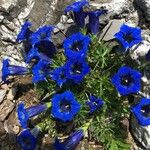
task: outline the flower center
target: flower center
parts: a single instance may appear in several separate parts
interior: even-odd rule
[[[78,52],[76,51],[80,51],[83,47],[82,41],[75,41],[71,47],[72,50]]]
[[[80,74],[82,71],[82,64],[76,63],[73,65],[72,66],[72,74]]]
[[[25,137],[24,136],[22,140],[24,145],[25,146],[29,148],[31,147],[31,140],[29,138]]]
[[[124,86],[131,86],[132,85],[134,81],[132,77],[129,75],[125,75],[127,76],[123,76],[121,79],[121,84]]]
[[[143,115],[143,116],[148,117],[150,117],[150,104],[148,105],[146,105],[142,107],[141,112]]]
[[[39,53],[41,53],[45,55],[50,58],[52,58],[56,51],[55,47],[53,43],[47,40],[48,41],[44,40],[42,41],[41,41],[35,44],[35,48],[37,48]]]
[[[70,104],[67,100],[63,100],[60,104],[60,111],[63,112],[70,112],[71,108]]]
[[[60,78],[63,79],[65,78],[65,75],[63,71],[60,75]]]
[[[129,43],[131,43],[133,41],[133,37],[131,33],[127,34],[124,34],[124,38],[126,42],[127,41]]]
[[[40,35],[41,40],[42,39],[45,39],[47,36],[48,35],[44,32],[43,31]]]

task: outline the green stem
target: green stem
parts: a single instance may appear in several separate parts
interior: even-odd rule
[[[89,121],[90,122],[85,123],[81,128],[83,130],[84,134],[85,134],[85,133],[88,129],[93,119],[92,117]]]

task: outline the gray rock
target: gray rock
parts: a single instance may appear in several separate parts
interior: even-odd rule
[[[71,24],[69,23],[74,23],[74,20],[70,18],[70,19],[67,20],[67,24],[68,23]]]
[[[56,33],[58,33],[60,30],[61,29],[55,28],[54,28],[53,32]]]
[[[131,124],[131,131],[134,136],[139,143],[141,143],[142,147],[143,145],[145,150],[149,150],[150,148],[150,125],[148,126],[140,126],[137,121],[135,117],[133,116],[132,115]]]
[[[102,34],[100,36],[100,40],[106,41],[110,41],[110,40],[114,39],[114,34],[118,32],[119,31],[122,24],[123,24],[124,20],[118,20],[117,19],[113,20],[109,21],[109,22],[102,31]]]
[[[124,16],[122,17],[128,16],[129,13],[131,9],[131,6],[134,7],[130,4],[133,4],[128,0],[107,0],[105,3],[101,2],[103,3],[97,2],[90,2],[90,6],[94,8],[92,9],[99,9],[104,8],[108,10],[108,14],[110,18],[111,17],[112,18],[118,16],[116,17],[120,17]]]
[[[8,90],[0,90],[0,103],[2,103],[6,94],[6,91]]]
[[[67,22],[68,18],[66,15],[62,15],[60,19],[60,22],[64,24],[65,23]]]
[[[136,4],[140,7],[142,11],[145,15],[145,17],[149,22],[150,20],[150,0],[135,0]]]
[[[133,60],[138,60],[140,58],[146,57],[145,56],[148,52],[150,49],[150,43],[144,40],[145,41],[143,41],[137,46],[133,46],[130,52],[130,55]]]
[[[20,125],[18,121],[17,114],[16,116],[16,111],[13,111],[10,115],[6,121],[5,119],[4,126],[5,130],[8,134],[8,138],[10,139],[8,139],[10,143],[15,144],[16,142],[16,137],[20,130],[20,126],[19,128]]]
[[[15,106],[10,100],[7,100],[3,102],[0,106],[1,113],[0,114],[0,121],[4,121],[9,114],[11,113]]]
[[[7,95],[7,99],[12,101],[13,99],[14,101],[14,98],[18,89],[17,86],[13,86],[9,91]]]
[[[4,133],[5,135],[5,130],[2,122],[0,122],[0,138]]]
[[[56,25],[58,29],[63,30],[65,29],[64,23],[63,25],[61,22]]]

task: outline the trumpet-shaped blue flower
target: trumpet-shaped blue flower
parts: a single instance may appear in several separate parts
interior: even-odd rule
[[[32,130],[26,129],[21,132],[17,138],[17,141],[20,146],[22,150],[34,150],[36,149],[37,141],[38,140],[37,137],[40,131],[41,130],[37,127],[33,128]]]
[[[39,48],[31,48],[27,55],[26,59],[26,63],[29,63],[32,59],[36,59],[40,60],[41,58],[41,60],[50,61],[50,58],[48,57],[44,54],[39,52],[38,49]]]
[[[77,33],[76,33],[72,35],[64,41],[64,42],[63,46],[65,51],[65,55],[69,58],[72,58],[85,57],[87,53],[89,47],[90,41],[91,41],[89,36],[86,36],[79,32]]]
[[[95,10],[97,11],[92,11],[88,13],[89,17],[89,29],[91,33],[96,34],[99,32],[100,25],[99,21],[99,17],[103,14],[106,13],[106,10]]]
[[[141,77],[142,77],[141,73],[135,70],[130,68],[131,67],[124,66],[120,68],[117,73],[113,76],[111,80],[114,85],[118,91],[121,95],[127,95],[132,93],[136,93],[140,90],[141,86]]]
[[[131,106],[131,110],[135,116],[138,121],[138,123],[142,126],[146,126],[150,125],[150,99],[144,98],[142,99],[141,100],[137,105],[136,105],[132,107]]]
[[[114,35],[117,40],[122,44],[125,50],[128,50],[126,49],[130,48],[135,45],[141,42],[142,40],[141,33],[141,29],[139,28],[131,27],[127,25],[123,24],[121,27],[119,32]]]
[[[70,12],[68,11],[73,11],[75,19],[76,24],[80,26],[81,28],[85,26],[85,17],[88,15],[83,11],[83,7],[90,4],[89,3],[87,0],[80,0],[82,1],[75,2],[65,8],[65,13]]]
[[[22,127],[23,128],[27,128],[27,124],[30,117],[31,118],[42,113],[43,112],[44,112],[49,108],[51,107],[51,102],[47,102],[49,103],[41,104],[27,108],[26,109],[24,103],[19,103],[17,109],[18,118],[20,123]]]
[[[44,40],[49,41],[51,40],[51,32],[53,31],[54,27],[52,26],[44,26],[40,28],[31,35],[31,41],[32,45],[33,45],[39,42]]]
[[[82,81],[86,74],[88,74],[90,72],[90,68],[87,63],[84,59],[71,59],[73,60],[68,60],[65,65],[66,67],[66,74],[67,78],[72,80],[74,83],[78,84]]]
[[[57,94],[53,96],[55,97],[52,98],[52,115],[56,118],[61,120],[65,122],[67,121],[71,121],[75,115],[79,112],[80,108],[80,105],[74,97],[73,93],[69,91],[67,91],[61,94]]]
[[[11,75],[23,75],[29,73],[29,71],[27,67],[18,66],[12,65],[9,64],[9,59],[5,59],[3,60],[2,71],[2,81],[6,81],[6,78]]]
[[[57,82],[57,83],[60,87],[65,83],[67,82],[66,74],[65,73],[65,68],[66,70],[65,66],[61,67],[60,67],[53,70],[50,76],[51,76],[52,79]]]
[[[43,53],[45,55],[50,58],[52,58],[55,53],[56,53],[56,49],[54,44],[52,44],[54,43],[48,40],[42,40],[44,41],[37,42],[34,46],[34,48],[37,48],[39,52],[39,53]]]
[[[61,144],[57,138],[55,140],[55,145],[54,143],[55,150],[75,150],[75,149],[78,145],[81,140],[84,136],[84,133],[82,129],[78,130],[72,133],[72,134],[66,139],[67,140],[62,143]]]
[[[92,121],[92,119],[87,123],[85,123],[82,127],[78,129],[69,136],[64,142],[60,143],[58,139],[56,138],[54,146],[55,150],[75,150],[79,143],[82,139],[84,137],[85,133],[88,129]]]
[[[94,96],[90,96],[90,101],[87,101],[86,103],[90,108],[90,114],[94,113],[97,109],[99,109],[103,106],[104,102],[103,100]]]
[[[35,65],[34,66],[32,70],[33,76],[32,81],[34,82],[32,83],[37,83],[37,82],[46,80],[46,78],[49,72],[50,64],[52,62],[49,61],[41,60]]]
[[[27,21],[23,24],[23,25],[19,34],[18,35],[16,40],[17,42],[22,41],[28,39],[31,33],[30,29],[28,28],[32,25],[31,22]]]

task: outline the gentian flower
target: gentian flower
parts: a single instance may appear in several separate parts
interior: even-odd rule
[[[30,118],[31,118],[44,112],[51,107],[51,102],[47,102],[49,103],[41,104],[27,108],[25,108],[24,103],[19,103],[17,109],[18,118],[20,123],[22,127],[23,128],[27,128],[27,123],[29,119]]]
[[[78,145],[84,136],[86,132],[89,127],[89,124],[90,126],[92,120],[89,120],[91,121],[85,124],[80,128],[71,134],[65,141],[61,143],[58,139],[57,137],[55,140],[54,146],[55,150],[75,150]]]
[[[65,55],[69,58],[72,58],[85,57],[87,53],[90,42],[90,37],[88,36],[83,35],[83,34],[79,32],[77,33],[76,33],[72,35],[68,38],[64,40],[64,42],[63,46],[65,51]]]
[[[46,54],[40,53],[39,52],[37,48],[31,48],[27,55],[26,59],[26,63],[29,63],[32,59],[36,58],[35,59],[41,60],[39,59],[43,60],[50,61],[50,58],[45,55]]]
[[[43,40],[50,41],[51,39],[51,32],[53,31],[54,27],[52,26],[44,26],[40,28],[35,32],[31,35],[31,41],[32,45],[33,45],[41,41],[45,41]]]
[[[75,2],[65,8],[65,13],[70,12],[68,11],[73,11],[75,19],[76,24],[80,26],[79,27],[83,28],[85,25],[85,17],[88,15],[83,11],[83,7],[90,4],[89,3],[87,0],[80,0],[82,1]]]
[[[104,102],[103,100],[94,96],[90,96],[90,101],[87,101],[86,103],[90,108],[90,114],[94,113],[97,109],[99,109],[103,106]]]
[[[131,106],[131,111],[133,112],[135,116],[138,121],[138,123],[142,126],[146,126],[150,125],[150,99],[144,98],[142,98],[140,102],[136,105],[132,107]]]
[[[87,63],[84,59],[71,59],[73,60],[68,60],[65,65],[66,67],[66,74],[67,78],[72,80],[74,83],[78,84],[82,81],[86,74],[88,74],[90,72],[90,68]]]
[[[123,24],[121,27],[119,32],[114,35],[117,40],[122,44],[125,50],[128,50],[126,49],[130,48],[135,45],[141,42],[142,40],[141,33],[141,29],[139,28],[131,27],[127,25]]]
[[[21,132],[17,138],[17,141],[20,146],[22,150],[35,150],[36,148],[38,139],[37,138],[40,131],[40,128],[38,127],[34,127],[32,130],[26,129]]]
[[[124,66],[120,68],[118,72],[119,73],[117,73],[113,76],[111,80],[114,85],[118,91],[121,95],[127,95],[132,93],[136,93],[140,90],[141,86],[141,77],[142,77],[141,73],[135,70],[130,68],[131,67]]]
[[[106,10],[95,10],[97,11],[92,11],[88,13],[89,17],[89,29],[91,33],[96,34],[99,32],[100,25],[99,21],[99,17],[103,14],[106,13]]]
[[[41,60],[35,65],[34,66],[32,70],[33,76],[32,81],[34,82],[32,83],[37,83],[37,82],[46,80],[46,78],[49,72],[50,64],[52,62],[49,61]]]
[[[54,43],[48,40],[42,40],[40,41],[35,44],[34,45],[33,47],[37,49],[38,49],[39,54],[40,53],[44,53],[43,54],[50,58],[54,57],[53,56],[56,52],[56,48],[54,44],[52,44]]]
[[[50,76],[51,76],[52,80],[56,81],[59,87],[60,85],[60,88],[63,84],[67,82],[67,79],[65,73],[65,68],[66,70],[65,66],[63,66],[58,68],[57,68],[53,70]]]
[[[2,68],[2,81],[6,81],[6,78],[10,75],[23,75],[29,73],[29,71],[27,67],[18,66],[12,65],[9,64],[9,59],[4,59],[2,65],[3,63]]]
[[[23,24],[23,25],[19,34],[18,35],[16,40],[17,42],[22,41],[28,39],[31,33],[30,29],[28,28],[32,25],[31,22],[27,21]]]
[[[51,112],[52,110],[52,115],[56,118],[61,120],[65,122],[67,121],[71,121],[75,115],[79,112],[80,108],[80,105],[74,97],[73,93],[69,91],[67,91],[61,94],[57,94],[53,96],[55,97],[52,98],[52,107]]]

